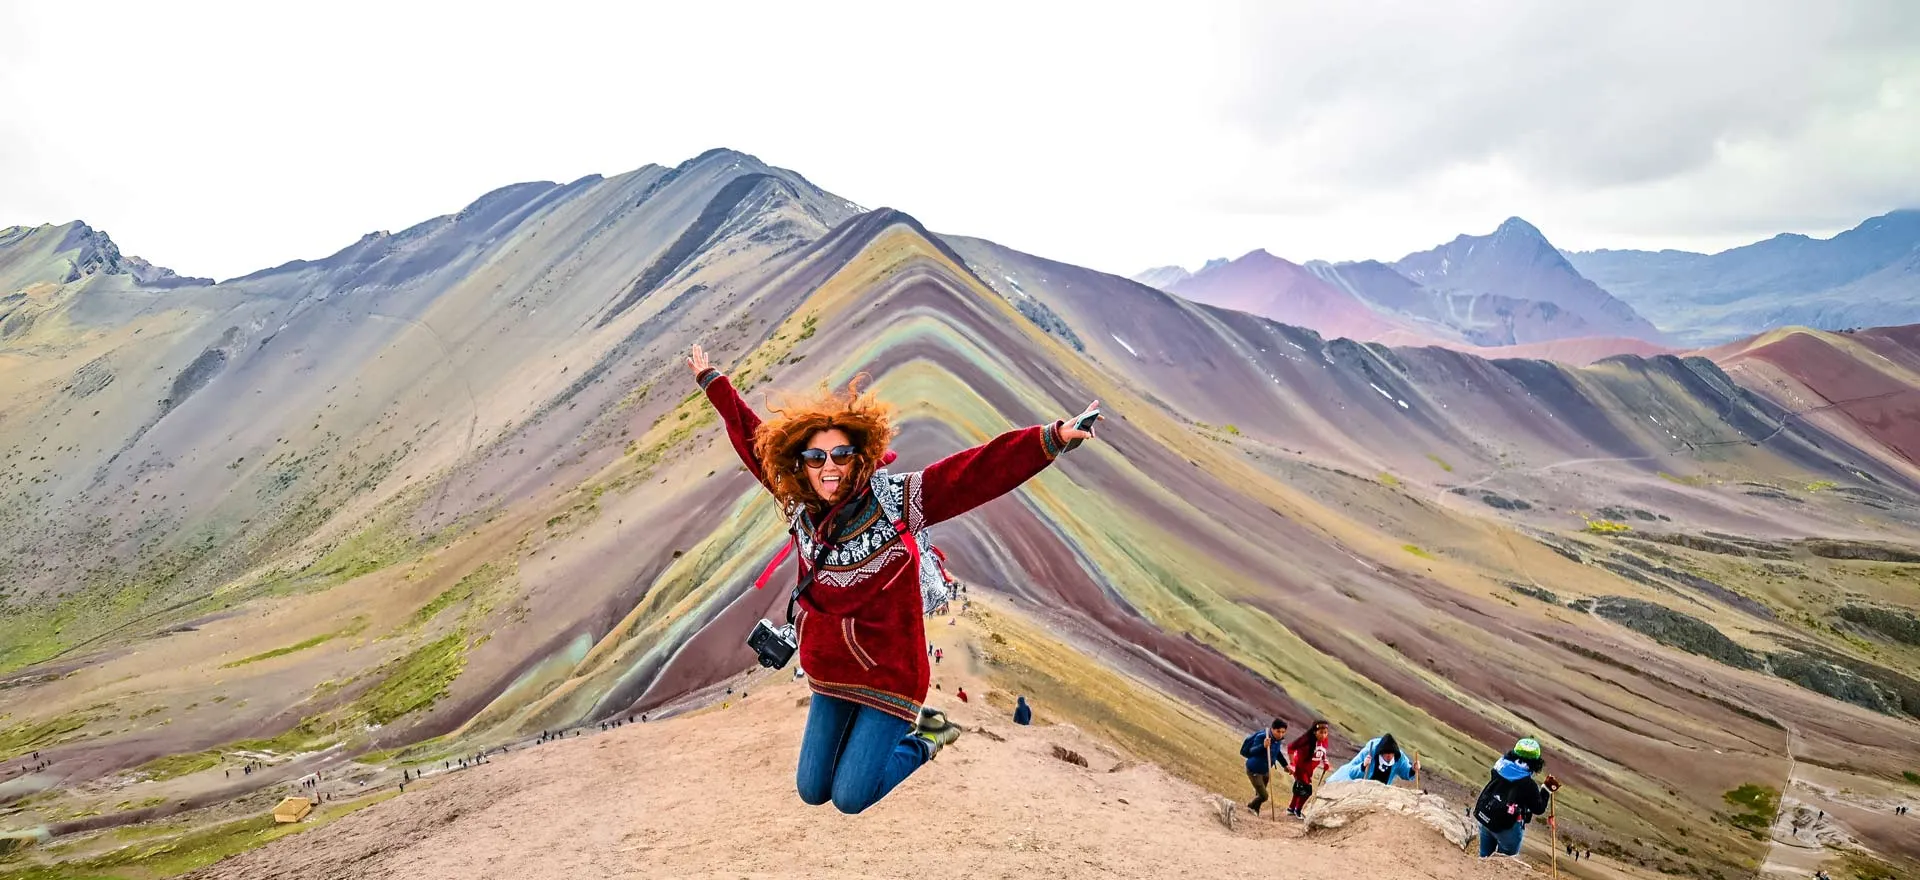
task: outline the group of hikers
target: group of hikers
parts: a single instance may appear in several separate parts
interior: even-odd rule
[[[41,761],[41,752],[35,751],[31,753],[30,762],[16,769],[13,775],[21,775],[42,772],[51,766],[52,760]]]
[[[1256,731],[1244,740],[1240,751],[1256,797],[1247,806],[1257,815],[1269,799],[1269,787],[1276,770],[1292,778],[1291,796],[1286,815],[1302,819],[1304,806],[1313,793],[1317,779],[1352,780],[1367,779],[1387,784],[1399,779],[1417,779],[1418,761],[1405,756],[1392,734],[1385,734],[1366,743],[1353,758],[1336,771],[1329,760],[1330,724],[1319,719],[1289,743],[1286,739],[1290,724],[1276,717],[1266,729]]]
[[[1287,815],[1304,819],[1304,807],[1315,791],[1316,781],[1370,781],[1391,785],[1397,780],[1418,780],[1420,765],[1417,754],[1409,758],[1391,732],[1367,741],[1348,762],[1334,770],[1329,758],[1330,723],[1319,719],[1290,743],[1286,739],[1290,724],[1284,719],[1275,717],[1267,728],[1253,732],[1243,740],[1240,751],[1254,794],[1247,808],[1257,815],[1269,799],[1269,788],[1277,771],[1293,779]],[[1526,827],[1534,817],[1549,813],[1553,794],[1560,788],[1560,782],[1550,774],[1540,783],[1533,779],[1545,769],[1540,742],[1530,737],[1521,739],[1492,766],[1489,782],[1482,788],[1470,812],[1479,826],[1480,856],[1516,855],[1521,847]]]

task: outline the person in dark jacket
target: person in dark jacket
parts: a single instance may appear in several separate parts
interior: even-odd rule
[[[1288,728],[1287,721],[1274,717],[1268,729],[1256,731],[1244,740],[1240,752],[1245,761],[1245,768],[1256,797],[1247,805],[1250,811],[1258,816],[1262,805],[1270,798],[1268,789],[1275,767],[1284,773],[1289,769],[1286,760],[1285,738]]]
[[[1021,725],[1030,725],[1032,721],[1032,711],[1024,696],[1017,697],[1017,705],[1013,717],[1014,723]]]
[[[1534,781],[1533,776],[1542,772],[1544,765],[1540,743],[1534,738],[1523,738],[1493,766],[1490,780],[1480,793],[1474,805],[1473,816],[1479,824],[1480,856],[1485,859],[1496,851],[1503,855],[1518,855],[1522,845],[1526,826],[1533,817],[1549,810],[1551,794],[1559,789],[1561,783],[1549,774],[1543,786]]]

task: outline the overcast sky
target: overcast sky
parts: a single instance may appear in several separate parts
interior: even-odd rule
[[[1429,2],[1082,4],[621,3],[295,4],[0,3],[0,225],[87,220],[130,251],[189,274],[229,277],[293,259],[323,257],[375,229],[399,230],[508,183],[672,165],[714,145],[745,150],[863,205],[903,208],[937,231],[983,236],[1023,250],[1119,273],[1265,248],[1290,260],[1392,258],[1523,215],[1563,248],[1660,247],[1717,250],[1789,230],[1825,236],[1920,197],[1920,2]]]

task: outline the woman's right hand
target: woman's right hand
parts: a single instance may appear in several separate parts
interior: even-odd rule
[[[693,344],[685,361],[696,379],[703,373],[711,368],[711,362],[707,355],[699,344]]]

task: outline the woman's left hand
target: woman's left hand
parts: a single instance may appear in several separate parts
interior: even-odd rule
[[[1076,427],[1076,423],[1089,412],[1099,408],[1099,401],[1095,400],[1079,415],[1069,419],[1060,427],[1060,436],[1062,440],[1070,443],[1076,441],[1089,439],[1095,436],[1092,430],[1082,430]],[[1096,416],[1096,421],[1104,421],[1105,415]]]

